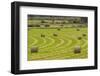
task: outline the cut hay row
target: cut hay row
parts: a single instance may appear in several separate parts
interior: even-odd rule
[[[35,41],[30,45],[27,46],[30,47],[31,47],[38,43],[38,42],[37,38],[33,37],[32,36],[32,40]]]
[[[46,48],[45,45],[44,47]],[[69,41],[69,40],[68,39],[68,41]],[[46,41],[45,40],[45,42],[46,42]],[[64,41],[63,40],[63,42],[64,42]],[[61,43],[62,45],[62,42]],[[68,46],[68,43],[67,44]],[[58,45],[59,45],[59,44],[58,43]],[[41,45],[40,44],[40,46],[41,46]],[[58,46],[58,48],[59,48],[59,47]],[[63,47],[62,46],[62,48],[63,48]]]
[[[47,42],[46,47],[44,44],[45,48],[44,46],[42,49],[47,50],[47,49],[51,49],[56,48],[54,47],[60,43],[60,39],[55,38],[51,37],[55,42],[56,43],[52,43],[50,46]],[[40,48],[41,48],[41,47],[40,46]]]
[[[84,41],[84,45],[83,43],[82,48],[86,47],[88,43],[87,40],[83,39]]]
[[[42,48],[44,48],[49,46],[53,44],[54,42],[55,44],[55,40],[50,37],[48,37],[51,41],[52,42],[44,46],[39,47]]]
[[[71,53],[72,52],[72,50],[66,51],[66,50],[63,50],[63,52],[59,53],[59,51],[56,51],[49,54],[39,54],[39,56],[34,54],[32,58],[34,60],[35,59],[39,60],[39,59],[45,59],[46,60],[46,59],[50,59],[53,58],[53,59],[58,59],[58,58],[61,59],[61,58],[64,58],[65,59],[67,58],[67,59],[73,56],[75,56],[73,59],[76,58],[77,55],[73,55],[73,53]],[[78,57],[82,57],[82,55],[83,53],[81,53],[81,55],[78,55]],[[66,54],[69,53],[66,57]],[[83,51],[82,52],[83,52]],[[83,56],[84,56],[84,55]],[[35,57],[35,58],[34,58]]]
[[[82,36],[82,40],[81,41],[76,39],[76,37],[77,36],[70,36],[75,39],[77,40],[75,41],[78,41],[79,45],[86,46],[84,45],[88,44],[87,39],[83,37]],[[71,33],[68,33],[69,36]]]
[[[53,59],[51,58],[55,59],[59,59],[57,58],[61,59],[65,58],[64,59],[68,58],[67,59],[73,56],[79,56],[77,57],[82,57],[82,53],[80,56],[78,55],[72,55],[74,54],[70,52],[72,52],[72,50],[69,51],[63,50],[63,52],[59,53],[59,51],[53,51],[53,52],[49,54],[44,54],[46,55],[42,54],[38,57],[39,56],[34,55],[32,58],[34,59],[32,60],[37,59],[37,60],[42,59],[46,59],[44,60],[49,59]],[[68,53],[70,54],[66,56],[66,53]],[[75,57],[72,59],[77,58]],[[35,59],[34,56],[36,57]]]
[[[56,49],[56,50],[54,48],[54,51],[59,50],[57,49],[59,49],[60,51],[60,47],[59,47],[57,48]],[[62,51],[62,49],[63,48],[63,49],[68,47],[66,47],[66,46],[61,48]],[[70,48],[74,48],[72,47],[74,46],[70,47]],[[50,49],[50,48],[49,47],[49,49]]]
[[[45,50],[54,49],[56,45],[60,43],[60,39],[54,37],[50,37],[56,42],[54,43],[53,43],[50,45],[47,44],[49,43],[45,44],[48,46],[43,45],[46,47],[41,48]],[[50,42],[51,42],[51,41],[50,40]]]
[[[52,49],[55,51],[61,50],[68,47],[67,46],[69,47],[72,43],[71,44],[72,40],[69,41],[69,39],[65,42],[63,45],[60,46],[60,47],[56,47],[53,45]],[[47,50],[51,49],[51,48],[43,48]],[[67,41],[68,43],[66,44]],[[68,41],[69,41],[69,42]],[[66,45],[67,45],[67,46]],[[69,45],[69,46],[68,45]]]
[[[64,51],[60,53],[58,51],[50,53],[51,54],[42,54],[36,55],[34,54],[31,59],[33,60],[46,59],[44,60],[49,59],[53,59],[51,58],[56,59],[70,59],[70,57],[72,57],[74,58],[72,59],[77,58],[81,57],[79,58],[84,58],[84,53],[83,55],[84,51],[84,49],[81,54],[75,55],[72,53],[71,52],[73,51],[69,50],[71,51],[65,51],[67,50]],[[65,54],[69,53],[68,54],[68,55]],[[76,57],[76,56],[77,56],[77,57]]]
[[[55,43],[51,44],[50,43],[50,47],[48,43],[45,45],[42,46],[45,48],[51,47],[49,48],[55,47],[53,46],[59,44],[60,40],[59,38],[54,37],[51,35],[49,36],[45,36],[47,37],[51,37],[54,41],[55,39]],[[47,33],[50,34],[52,33]],[[50,40],[49,42],[51,42]],[[41,47],[40,46],[40,48],[41,48]],[[43,48],[42,47],[42,49],[43,49]]]
[[[67,48],[68,47],[72,44],[73,40],[69,38],[66,39],[64,35],[63,37],[65,38],[61,38],[65,41],[64,44],[60,45],[61,46],[56,49],[60,49],[59,50],[64,48],[65,46]]]
[[[53,44],[54,48],[56,47],[54,46]],[[68,39],[68,41],[69,41],[69,40]],[[45,48],[46,48],[46,47],[45,46]],[[50,48],[49,47],[49,49],[50,49]]]
[[[43,44],[43,47],[41,46],[40,44],[41,47],[40,48],[42,47],[42,49],[44,47],[45,49],[46,47],[47,46],[49,45],[46,45],[45,47]],[[58,49],[60,48],[64,48],[62,47],[58,47]],[[65,47],[67,48],[66,45]],[[68,37],[67,36],[67,38],[68,38]],[[61,40],[62,40],[62,39],[61,38]],[[68,41],[69,41],[69,40],[68,39]],[[74,39],[74,41],[75,41],[75,40]],[[63,42],[64,42],[64,41],[63,40]],[[61,43],[62,45],[62,42]],[[67,44],[68,46],[68,43]],[[70,44],[70,43],[69,42],[69,44]],[[52,45],[53,45],[53,44],[52,43]],[[59,44],[58,43],[58,45],[59,45]]]
[[[37,46],[39,47],[43,46],[47,44],[47,40],[46,42],[47,38],[40,38],[44,41],[42,43]],[[38,41],[38,38],[37,39]]]
[[[56,45],[58,45],[62,43],[62,39],[60,38],[51,37],[55,41],[55,43],[53,43],[52,45],[47,47],[48,48],[48,47],[54,47],[55,48]],[[47,45],[49,45],[47,44]],[[50,41],[51,42],[51,41]],[[58,41],[58,42],[57,42]],[[65,42],[65,41],[64,41]],[[44,45],[45,46],[45,45]],[[45,48],[46,48],[46,47]]]
[[[42,38],[38,36],[34,36],[36,35],[32,36],[33,39],[36,39],[37,43],[35,42],[32,43],[31,46],[35,46],[42,47],[45,45],[47,45],[47,41],[48,39],[51,45],[52,39],[48,37]],[[41,41],[43,42],[39,43],[41,39]]]
[[[62,31],[61,34],[59,30],[59,32],[57,37],[53,36],[53,32],[54,33],[56,29],[54,30],[49,30],[48,32],[44,32],[47,30],[43,30],[42,32],[42,30],[31,33],[30,35],[30,39],[32,40],[31,38],[31,34],[33,34],[32,36],[34,36],[34,34],[38,36],[37,37],[36,39],[39,41],[35,44],[34,45],[34,46],[38,46],[40,49],[39,48],[39,52],[37,53],[33,53],[31,54],[30,48],[29,51],[29,56],[30,54],[29,58],[30,56],[29,60],[37,60],[41,59],[39,60],[44,59],[53,59],[51,58],[56,59],[64,59],[68,58],[66,59],[71,58],[80,58],[78,57],[82,58],[87,57],[84,55],[88,52],[86,52],[87,48],[87,40],[83,39],[84,37],[83,38],[82,33],[78,33],[80,34],[78,35],[77,31],[74,35],[70,34],[75,32],[73,31],[68,32],[67,30],[61,30]],[[77,45],[81,46],[82,50],[82,53],[81,53],[77,55],[73,54],[73,50],[76,45]],[[48,39],[48,41],[46,37],[50,37],[49,36],[55,41],[52,45],[47,46],[43,48],[40,48],[40,47],[47,45],[51,43],[51,39]],[[46,35],[44,38],[43,38],[40,37],[40,33],[38,32],[41,32]],[[81,36],[82,38],[80,41],[79,39],[78,41],[77,36]],[[42,39],[45,39],[45,43],[44,44],[44,40]],[[69,42],[72,41],[71,43]],[[54,47],[57,46],[59,47]],[[35,41],[34,39],[33,41]]]
[[[36,44],[38,40],[37,39],[37,38],[33,36],[34,37],[28,37],[28,39],[32,40],[27,42],[30,44],[32,44],[32,43]]]
[[[35,45],[35,46],[39,46],[41,43],[43,43],[43,39],[37,36],[31,36],[32,38],[36,38],[37,39],[37,43],[36,44],[34,44],[34,42],[32,41],[32,39],[30,41],[32,41],[34,45],[33,46]],[[29,44],[28,46],[32,46],[32,44]]]
[[[67,49],[68,50],[70,51],[67,51],[67,53],[73,50]],[[82,53],[84,49],[85,50],[87,49],[82,48],[82,49]],[[65,49],[64,51],[66,51]],[[86,43],[85,42],[85,44],[86,44]],[[71,48],[71,47],[70,46],[70,48]]]
[[[60,48],[62,49],[65,45],[66,48],[71,46],[75,44],[74,43],[76,44],[77,42],[78,41],[74,39],[76,38],[71,38],[73,37],[67,34],[66,36],[66,34],[62,34],[65,39],[70,42],[64,45],[62,45],[64,46]],[[67,38],[68,39],[66,39],[66,38]]]
[[[63,39],[59,39],[60,41],[60,43],[56,45],[55,44],[55,48],[57,48],[62,45],[63,45],[65,41]]]
[[[76,37],[75,36],[71,36],[70,35],[71,39],[75,39],[72,41],[78,41],[74,43],[76,44],[74,45],[84,46],[82,45],[87,44],[86,41],[87,40],[82,39],[81,41],[76,39]],[[73,48],[74,44],[72,47],[69,48]],[[68,34],[68,36],[69,36],[69,35]]]
[[[72,44],[72,40],[70,40],[70,38],[67,39],[63,37],[61,38],[61,37],[59,38],[65,40],[63,41],[65,42],[61,45],[59,46],[61,47],[54,47],[57,45],[53,44],[52,45],[51,47],[46,47],[48,48],[45,47],[46,50],[48,50],[52,48],[54,51],[59,49],[59,50],[63,48],[65,46],[66,48],[66,44],[68,46],[70,46],[71,42]]]
[[[84,55],[83,56],[84,50],[82,50],[81,55],[79,54],[75,55],[74,53],[73,55],[73,50],[65,51],[67,50],[61,50],[64,51],[59,53],[59,51],[55,51],[55,53],[52,52],[53,55],[49,55],[50,58],[52,58],[56,59],[61,58],[59,59],[64,58],[64,59],[67,58],[67,60],[69,56],[69,58],[73,56],[74,58],[72,59],[76,58],[77,55],[78,59],[80,56],[82,58]],[[68,52],[70,54],[68,55],[66,56],[68,57],[65,57]],[[49,59],[47,55],[46,59]]]

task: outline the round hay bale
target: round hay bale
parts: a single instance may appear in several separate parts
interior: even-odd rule
[[[78,40],[81,40],[82,38],[83,37],[78,37]]]
[[[58,36],[55,32],[53,35],[54,36]]]
[[[78,28],[75,30],[80,31],[80,29]]]
[[[43,34],[41,34],[41,37],[45,37],[45,35]]]
[[[59,28],[56,30],[60,31],[62,29]]]
[[[37,53],[38,51],[38,47],[32,47],[31,49],[31,53]]]
[[[82,33],[82,36],[86,36],[85,32],[83,35]]]
[[[77,53],[81,53],[81,47],[80,46],[76,46],[74,49],[74,53],[77,54]]]

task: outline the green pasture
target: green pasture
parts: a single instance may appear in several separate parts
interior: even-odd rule
[[[88,56],[88,31],[87,27],[82,28],[84,27],[82,27],[78,28],[80,29],[78,32],[76,27],[68,28],[62,28],[59,30],[56,29],[58,28],[40,28],[28,27],[28,61],[35,60],[53,60],[68,59],[80,59],[87,58]],[[81,53],[76,54],[73,52],[75,47],[77,46],[80,46],[81,48]],[[35,53],[31,53],[31,49],[32,47],[36,47],[40,48],[37,50],[39,51]],[[41,34],[45,35],[45,37],[41,37]],[[58,34],[56,35],[58,36],[53,36],[54,33]],[[79,40],[78,37],[79,37],[83,38]],[[86,34],[86,36],[83,36],[83,34]]]

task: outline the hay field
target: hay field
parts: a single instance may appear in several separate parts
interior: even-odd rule
[[[88,37],[87,39],[88,35],[88,28],[86,27],[80,27],[78,31],[77,32],[77,28],[75,27],[64,28],[60,28],[60,30],[59,30],[56,28],[37,28],[31,27],[29,28],[28,29],[28,61],[35,60],[53,60],[68,59],[80,59],[87,58],[88,56]],[[76,54],[74,53],[74,49],[76,46],[80,46],[81,48],[81,53]],[[32,47],[38,47],[38,52],[32,53],[31,50]],[[83,36],[83,34],[86,34],[86,36]],[[41,37],[41,35],[44,35],[44,37]],[[81,39],[78,39],[78,37],[81,37]],[[56,35],[56,36],[54,35],[55,33]]]

